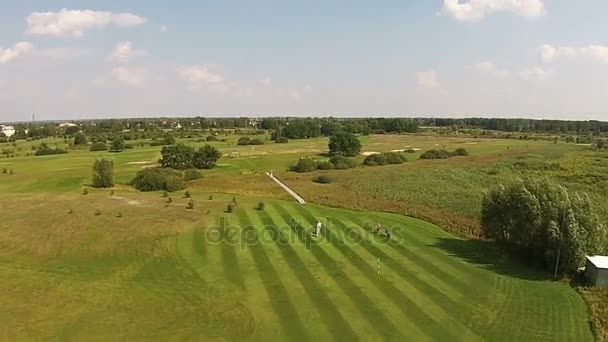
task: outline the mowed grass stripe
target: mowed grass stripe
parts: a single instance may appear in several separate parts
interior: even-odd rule
[[[432,278],[425,280],[418,276],[423,274],[426,265],[409,262],[411,269],[407,270],[397,261],[378,247],[372,244],[365,243],[361,235],[359,245],[375,258],[379,258],[383,266],[387,267],[402,280],[402,285],[408,286],[409,297],[417,306],[423,312],[431,311],[434,320],[439,319],[443,326],[448,325],[459,328],[458,335],[474,335],[472,331],[468,329],[469,319],[462,316],[471,316],[460,314],[471,309],[467,301],[457,302],[448,294],[457,291],[446,284],[444,286],[450,290],[447,294],[436,286],[438,279]],[[359,233],[350,228],[343,222],[335,216],[330,219],[334,227],[338,227],[344,233],[353,235]],[[398,302],[403,303],[405,297],[399,290],[395,289],[394,293]],[[458,311],[459,315],[454,315],[451,314]],[[362,260],[353,260],[359,262]]]
[[[218,229],[220,234],[221,256],[224,273],[224,277],[231,283],[241,289],[246,290],[245,283],[240,267],[239,260],[235,249],[238,247],[238,239],[236,239],[240,233],[240,230],[236,227],[228,226],[226,217],[220,217]]]
[[[279,204],[275,202],[273,207],[287,225],[303,244],[306,240],[310,241],[310,251],[319,263],[340,287],[346,295],[353,299],[353,303],[358,307],[360,314],[364,316],[372,325],[376,332],[386,340],[402,340],[403,337],[396,326],[389,319],[376,305],[358,285],[354,283],[347,274],[343,271],[341,266],[326,252],[319,246],[315,240],[309,239],[307,230],[300,224],[291,220],[292,215]]]
[[[426,334],[434,339],[455,339],[447,330],[443,328],[443,324],[454,324],[454,322],[438,322],[435,318],[430,316],[427,312],[412,299],[406,296],[383,276],[378,276],[376,271],[362,258],[357,254],[352,251],[350,247],[343,243],[336,234],[332,233],[331,229],[325,229],[326,240],[337,250],[375,286],[384,294],[397,305],[407,319],[416,323],[414,324]],[[303,217],[305,221],[312,225],[316,222],[315,215],[311,214],[312,207],[297,206],[296,209],[297,213]],[[437,308],[426,308],[430,311],[441,312],[442,320],[449,320],[449,316]],[[412,287],[423,296],[429,297],[428,292],[424,288]],[[411,284],[411,279],[415,277],[412,274],[410,278],[404,277],[405,281]],[[467,329],[461,328],[459,333],[470,334]],[[389,257],[383,254],[382,258]],[[428,304],[433,304],[431,299]],[[323,215],[319,214],[316,216],[320,217]],[[427,285],[423,281],[422,285]]]
[[[359,339],[355,332],[347,321],[338,310],[321,285],[318,283],[313,275],[302,261],[289,243],[289,238],[287,238],[277,229],[277,225],[271,217],[264,211],[258,211],[258,216],[263,223],[266,230],[270,231],[274,241],[305,291],[310,300],[314,305],[319,315],[320,319],[335,340],[342,340],[353,341]]]
[[[409,226],[406,230],[402,221],[387,220],[382,217],[375,217],[377,222],[385,223],[389,222],[393,224],[387,228],[392,230],[394,236],[396,232],[400,236],[412,242],[412,245],[417,246],[416,253],[414,253],[406,246],[393,239],[387,245],[401,254],[405,257],[417,263],[423,262],[426,258],[427,271],[440,279],[449,279],[449,283],[457,284],[457,289],[464,290],[460,293],[464,296],[469,296],[473,294],[470,290],[473,284],[478,285],[482,284],[489,288],[493,282],[491,277],[491,273],[485,272],[476,267],[472,267],[439,250],[433,245],[435,240],[430,239],[430,237],[421,235],[424,230],[420,225]],[[352,217],[354,223],[363,229],[365,222]],[[440,266],[433,262],[435,260],[441,260]],[[426,246],[430,248],[418,248],[421,246]],[[448,268],[450,272],[443,270]],[[465,279],[471,279],[471,281],[465,281]]]
[[[274,267],[258,237],[256,229],[252,224],[244,210],[237,210],[240,225],[243,230],[243,234],[254,239],[250,245],[249,249],[270,301],[270,303],[276,315],[280,321],[281,327],[285,335],[289,340],[296,341],[304,341],[309,340],[307,331],[303,324],[293,303],[280,277]]]

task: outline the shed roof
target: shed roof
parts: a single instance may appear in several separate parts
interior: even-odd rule
[[[587,259],[592,263],[598,268],[604,269],[608,269],[608,256],[587,256]]]

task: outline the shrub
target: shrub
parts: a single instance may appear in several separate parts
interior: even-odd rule
[[[252,139],[249,141],[249,145],[263,145],[264,143],[261,139],[255,138],[256,139]]]
[[[333,182],[333,179],[327,175],[320,175],[314,178],[313,177],[313,182],[323,184],[328,184]]]
[[[162,197],[166,197],[164,198],[168,197],[168,192],[165,190],[163,190]]]
[[[294,165],[290,167],[290,170],[293,171],[300,173],[309,172],[311,172],[317,169],[317,165],[315,161],[309,158],[300,158],[300,159],[297,164]]]
[[[263,211],[265,208],[265,203],[261,201],[260,201],[257,206],[257,210]]]
[[[110,192],[110,196],[114,196],[115,193],[114,190],[111,190]]]
[[[53,155],[60,154],[67,154],[68,152],[69,151],[58,148],[53,148],[55,149],[49,148],[48,146],[46,147],[41,147],[35,152],[35,156]]]
[[[432,149],[425,152],[420,155],[420,159],[447,159],[450,155],[450,153],[445,150],[440,150]]]
[[[374,154],[367,156],[364,160],[363,164],[370,166],[382,166],[388,164],[387,157],[383,154]]]
[[[172,198],[171,197],[167,197],[166,203],[169,204],[173,202]]]
[[[187,181],[195,180],[199,179],[203,177],[202,173],[199,170],[195,169],[189,169],[184,172],[184,180]]]
[[[467,156],[469,155],[468,151],[464,148],[458,148],[449,154],[451,155],[449,156]]]
[[[361,144],[359,140],[355,134],[347,132],[339,132],[331,137],[328,145],[330,153],[333,155],[340,154],[346,156],[355,156],[359,154],[361,148]]]
[[[74,145],[85,145],[87,144],[87,140],[85,135],[81,133],[77,133],[74,137]]]
[[[191,198],[191,194],[189,190],[186,190],[184,193],[184,198]]]
[[[331,170],[335,169],[335,165],[333,163],[326,161],[322,162],[317,162],[317,169],[320,170]]]
[[[404,151],[406,153],[416,153],[416,150],[412,148],[409,148]]]
[[[9,171],[5,168],[4,167],[2,172],[3,174],[7,174],[8,172]]]
[[[104,158],[97,158],[93,166],[92,186],[98,188],[108,188],[114,186],[114,165],[112,161]]]
[[[382,154],[386,157],[386,159],[388,164],[403,164],[406,160],[404,156],[398,153],[393,152],[390,152]]]
[[[232,213],[234,209],[234,204],[230,203],[227,205],[226,212],[227,213]]]
[[[237,145],[249,145],[250,143],[250,138],[245,136],[246,137],[240,137],[237,142]]]
[[[195,151],[193,147],[187,146],[183,144],[178,144],[176,145],[164,146],[161,151],[161,158],[160,162],[163,168],[171,168],[175,169],[180,170],[186,169],[194,167],[193,159]]]
[[[122,213],[119,211],[117,215],[118,218],[122,218]]]
[[[96,216],[97,216],[101,215],[101,211],[99,209],[95,209],[94,214]]]
[[[169,192],[177,191],[184,188],[184,182],[181,173],[178,171],[166,168],[147,168],[139,171],[130,183],[133,186],[138,190],[147,192],[148,191],[154,191],[165,190]]]
[[[208,142],[212,142],[220,140],[215,136],[214,135],[210,135],[206,137],[206,141]]]
[[[97,143],[93,143],[90,148],[90,151],[106,151],[108,150],[108,146],[105,143],[101,142],[95,142]]]
[[[190,201],[188,203],[186,208],[191,210],[194,209],[194,202],[191,198]]]
[[[73,214],[73,209],[69,209],[68,212],[68,214]]]
[[[211,195],[209,195],[208,200],[213,200],[213,196]]]
[[[277,137],[275,140],[276,143],[288,143],[289,141],[289,139],[285,137]]]
[[[351,158],[347,158],[341,155],[335,155],[330,158],[330,163],[332,163],[335,167],[335,169],[339,170],[343,170],[353,168],[357,166],[357,162],[355,160]]]
[[[88,195],[88,193],[89,193],[87,188],[85,187],[84,186],[82,194],[84,195]]]

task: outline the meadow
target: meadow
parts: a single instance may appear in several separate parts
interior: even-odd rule
[[[584,341],[593,339],[586,302],[568,283],[548,280],[549,276],[505,259],[490,243],[466,238],[479,235],[479,208],[484,189],[509,177],[544,173],[574,189],[586,190],[599,199],[605,198],[607,157],[582,145],[549,142],[424,135],[373,135],[362,137],[363,152],[383,152],[411,147],[421,150],[407,155],[408,162],[400,165],[296,174],[285,170],[303,156],[326,160],[327,139],[321,138],[255,146],[236,146],[236,136],[227,136],[224,142],[211,142],[225,154],[217,168],[204,172],[204,177],[189,184],[195,206],[189,211],[181,192],[170,194],[173,200],[169,205],[160,193],[139,193],[126,184],[138,170],[157,163],[160,147],[144,146],[118,153],[89,152],[87,148],[71,148],[69,154],[37,157],[26,155],[37,142],[17,142],[15,158],[0,158],[0,168],[14,169],[14,174],[0,174],[0,307],[0,337],[5,340],[288,340],[535,340]],[[84,196],[81,189],[90,182],[92,162],[101,154],[114,160],[117,184],[113,191],[92,189]],[[420,152],[436,147],[450,149],[465,147],[472,155],[441,160],[418,161]],[[271,170],[310,202],[302,207],[263,174]],[[394,236],[389,240],[371,233],[377,222],[389,228]],[[335,181],[331,184],[317,184],[310,181],[317,174],[329,174]],[[327,227],[317,239],[309,233],[318,219]],[[225,213],[226,205],[236,199],[236,211]],[[194,139],[180,140],[195,146],[205,144]],[[604,215],[606,201],[595,201]],[[254,209],[261,200],[266,204],[264,210]],[[65,147],[63,139],[48,142]]]

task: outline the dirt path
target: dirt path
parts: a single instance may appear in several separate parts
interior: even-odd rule
[[[266,173],[268,176],[280,186],[284,189],[301,204],[305,204],[306,203],[304,199],[294,191],[281,181],[274,176],[274,175],[270,173]]]

